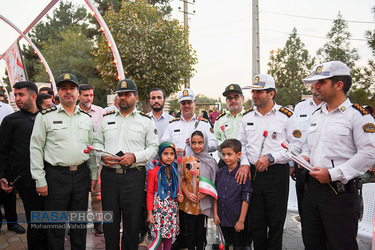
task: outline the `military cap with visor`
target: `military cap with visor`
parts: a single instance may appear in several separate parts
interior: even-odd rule
[[[245,89],[253,89],[257,90],[270,89],[276,89],[275,84],[274,78],[271,75],[267,74],[259,74],[254,77],[252,85],[242,88]]]
[[[347,65],[340,61],[331,61],[315,66],[312,72],[312,75],[307,77],[302,80],[305,84],[310,84],[320,81],[318,80],[327,79],[336,76],[350,76],[350,69]]]
[[[61,75],[57,78],[56,88],[57,87],[59,87],[64,83],[70,82],[75,84],[78,88],[78,81],[76,76],[70,73],[65,73]]]
[[[242,88],[237,84],[231,84],[226,87],[224,93],[223,91],[223,96],[227,96],[229,93],[236,92],[242,95],[243,95]]]
[[[117,83],[117,87],[115,93],[130,92],[138,92],[137,87],[134,81],[133,81],[129,79],[124,79],[122,80],[121,80]]]

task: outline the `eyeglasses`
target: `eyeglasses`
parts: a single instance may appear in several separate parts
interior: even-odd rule
[[[227,95],[226,100],[230,101],[234,100],[233,99],[237,101],[238,100],[239,100],[241,96],[239,95],[236,95],[232,96],[228,96]]]

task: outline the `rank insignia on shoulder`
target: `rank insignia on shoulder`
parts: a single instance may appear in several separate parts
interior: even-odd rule
[[[155,135],[158,135],[158,132],[156,128],[154,130]]]
[[[140,116],[141,115],[150,119],[151,119],[151,116],[143,112],[140,112]]]
[[[363,126],[363,130],[368,133],[374,133],[375,131],[375,125],[371,123],[368,123]]]
[[[281,107],[279,110],[280,112],[288,116],[289,117],[291,117],[293,114],[294,113],[290,110],[284,107]]]
[[[226,114],[226,112],[222,112],[216,119],[216,122],[218,120]]]
[[[115,109],[114,111],[111,111],[104,114],[103,117],[109,115],[114,114],[115,113]]]
[[[302,136],[302,132],[299,130],[294,130],[293,132],[293,136],[297,138],[300,138]]]
[[[49,107],[41,111],[41,115],[42,113],[43,115],[49,112],[57,110],[57,107],[56,106],[53,106]]]
[[[207,123],[208,123],[208,120],[204,118],[201,118],[201,121],[203,121]]]
[[[169,121],[171,122],[168,123],[176,122],[174,121],[179,121],[180,119],[180,117],[176,117],[178,118],[175,118]]]
[[[247,109],[244,113],[243,115],[245,115],[250,112],[254,110],[252,106],[251,108]]]
[[[211,126],[210,131],[213,135],[214,131],[212,127]]]
[[[364,108],[360,105],[358,104],[353,104],[352,107],[359,111],[362,115],[366,115],[370,113]]]

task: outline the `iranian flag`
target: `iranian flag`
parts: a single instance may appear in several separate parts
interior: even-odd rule
[[[156,234],[154,239],[150,245],[149,244],[148,249],[155,250],[156,250],[161,242],[161,237],[160,232],[159,230],[155,230]]]
[[[218,197],[217,190],[216,191],[216,186],[208,179],[204,177],[200,176],[199,179],[199,192],[204,193],[210,195],[216,199],[217,201]]]

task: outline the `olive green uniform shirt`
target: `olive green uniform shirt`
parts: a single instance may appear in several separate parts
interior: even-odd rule
[[[45,177],[44,160],[53,166],[70,166],[79,165],[87,161],[91,172],[91,176],[92,180],[97,180],[98,176],[98,166],[94,155],[83,153],[87,146],[92,144],[93,136],[93,130],[91,117],[76,107],[72,116],[69,116],[61,104],[55,107],[52,107],[42,111],[37,115],[32,133],[30,145],[31,173],[33,178],[36,182],[36,187],[42,187],[48,185]]]
[[[101,123],[95,137],[93,146],[98,149],[103,149],[110,153],[115,154],[121,151],[124,153],[133,153],[135,157],[136,161],[132,166],[144,166],[157,155],[158,141],[157,130],[153,121],[150,116],[142,112],[138,112],[135,108],[131,113],[124,117],[119,110],[113,111],[104,115]]]

